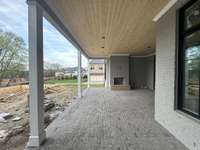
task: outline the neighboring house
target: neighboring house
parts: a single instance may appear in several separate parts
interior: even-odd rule
[[[70,72],[65,71],[64,76],[67,77],[71,77],[72,75],[72,73]]]
[[[75,67],[74,70],[69,70],[71,69],[66,68],[66,70],[64,74],[64,76],[71,77],[77,77],[78,74],[77,67]],[[87,70],[83,68],[81,68],[82,76],[83,78],[83,76],[87,75]]]
[[[55,72],[55,77],[58,79],[64,79],[65,74],[63,73],[65,72]]]
[[[90,84],[104,84],[105,82],[105,61],[103,60],[94,60],[96,59],[92,60],[89,63],[89,71],[90,75],[89,76]]]
[[[57,72],[55,73],[55,77],[58,79],[63,79],[73,77],[77,77],[78,73],[77,71],[77,67],[73,67],[75,68],[68,68],[64,69],[67,71],[61,72]],[[87,75],[87,73],[86,69],[82,68],[81,70],[82,74],[82,77],[86,75]]]

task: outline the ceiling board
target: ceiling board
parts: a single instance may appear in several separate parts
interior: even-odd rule
[[[121,53],[138,54],[142,54],[147,53],[155,49],[155,24],[152,20],[169,1],[170,0],[45,0],[56,14],[68,29],[77,41],[86,52],[89,56],[93,57],[104,56],[109,56],[113,54]]]

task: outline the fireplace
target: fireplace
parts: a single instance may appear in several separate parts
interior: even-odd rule
[[[122,77],[114,77],[114,85],[123,85],[123,82],[124,78]]]

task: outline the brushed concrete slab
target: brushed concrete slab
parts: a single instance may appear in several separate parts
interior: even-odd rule
[[[167,131],[156,122],[153,117],[154,115],[154,93],[150,91],[146,90],[120,91],[110,91],[109,89],[99,88],[93,88],[88,90],[84,97],[81,99],[77,99],[71,106],[66,108],[65,112],[58,117],[47,129],[47,142],[42,146],[41,150],[187,150],[187,148],[176,139]]]

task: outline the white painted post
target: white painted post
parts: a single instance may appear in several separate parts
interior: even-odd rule
[[[90,88],[90,60],[88,58],[88,88]]]
[[[107,59],[106,62],[106,82],[105,87],[108,88],[109,88],[110,76],[110,70],[109,59]]]
[[[105,72],[104,75],[105,75],[104,79],[105,79],[104,83],[104,87],[107,88],[107,59],[105,62],[104,68]]]
[[[104,84],[105,88],[108,88],[107,83],[108,82],[107,75],[107,68],[108,70],[107,65],[107,61],[106,59],[104,67],[105,73],[105,80]]]
[[[41,143],[45,140],[46,136],[45,130],[44,127],[44,113],[43,102],[44,98],[43,87],[43,18],[42,9],[37,2],[38,1],[32,0],[33,1],[28,1],[28,22],[29,44],[29,87],[30,97],[29,106],[30,120],[29,118],[30,130],[29,140],[26,148],[39,147]]]
[[[111,61],[109,57],[108,62],[108,69],[109,67],[108,72],[108,88],[111,88]]]
[[[82,74],[81,71],[81,52],[82,51],[78,50],[78,98],[81,98],[82,96],[81,82],[82,75],[80,74]]]

